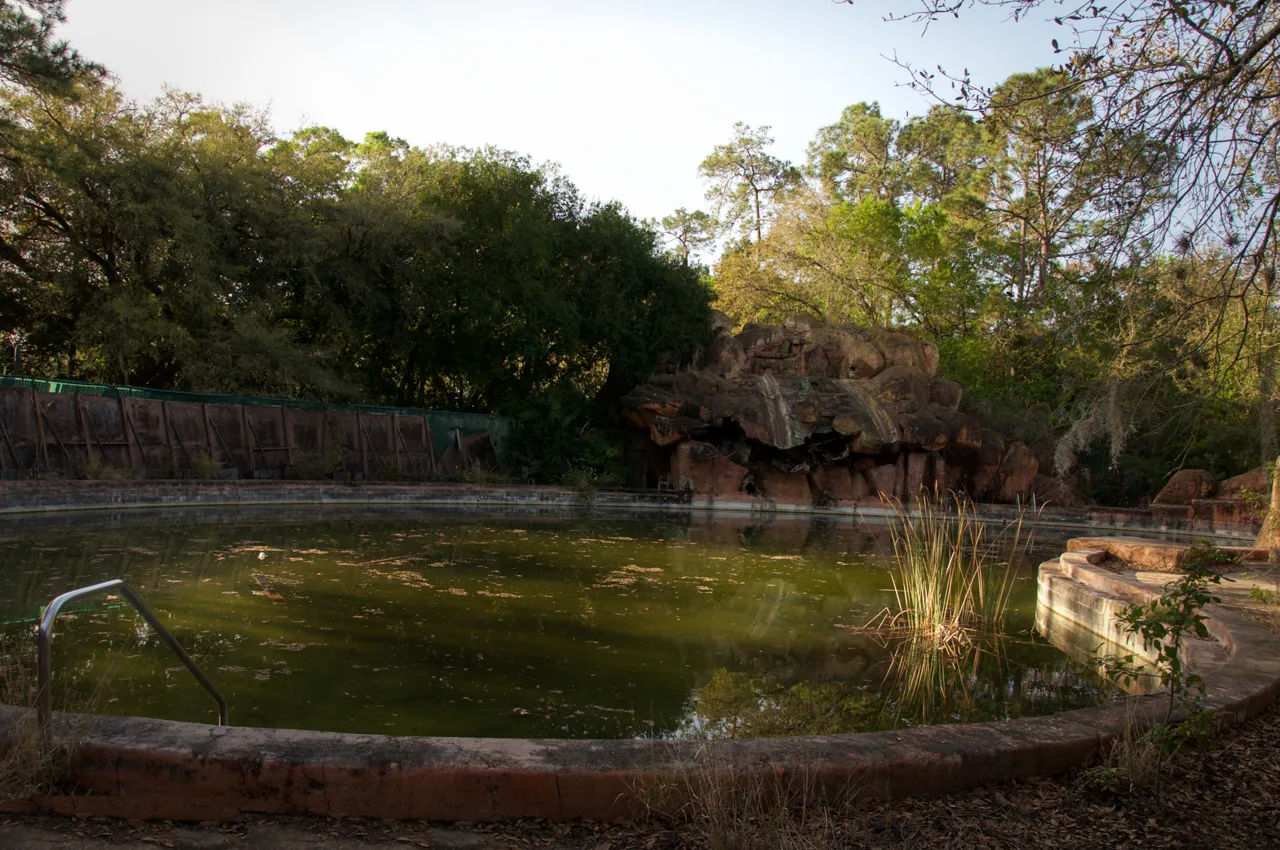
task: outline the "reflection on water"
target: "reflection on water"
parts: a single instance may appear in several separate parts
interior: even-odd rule
[[[68,589],[119,576],[139,590],[229,698],[234,724],[400,734],[547,737],[606,737],[833,732],[1047,713],[1096,701],[1095,680],[1033,632],[1034,562],[1021,571],[1004,639],[946,658],[853,631],[892,600],[883,556],[889,544],[884,529],[846,523],[674,518],[495,513],[449,516],[421,510],[315,509],[223,513],[172,512],[6,524],[0,543],[0,633],[11,639],[28,637],[45,602]],[[59,623],[53,665],[69,691],[89,691],[114,657],[120,659],[106,711],[210,722],[212,703],[131,610],[99,599],[72,607]]]
[[[1041,602],[1036,608],[1035,623],[1036,631],[1067,657],[1080,664],[1084,668],[1103,674],[1103,659],[1126,659],[1128,665],[1147,673],[1129,681],[1109,682],[1108,687],[1135,695],[1142,695],[1155,692],[1161,688],[1158,673],[1148,660],[1136,655],[1133,648],[1119,644],[1079,624]]]
[[[1036,661],[1027,662],[1044,648],[1034,639],[989,636],[949,651],[940,649],[936,643],[915,639],[896,640],[886,646],[887,658],[877,659],[884,675],[797,682],[789,685],[769,677],[718,668],[707,685],[694,691],[684,728],[679,733],[711,737],[756,737],[872,731],[943,722],[972,722],[1046,714],[1095,703],[1099,696],[1098,682],[1086,666],[1045,653]],[[1016,646],[1017,661],[1009,656]]]

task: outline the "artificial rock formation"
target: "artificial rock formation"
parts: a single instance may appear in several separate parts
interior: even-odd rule
[[[1186,469],[1175,472],[1152,502],[1152,511],[1171,518],[1208,520],[1217,523],[1253,523],[1268,515],[1267,507],[1273,486],[1270,469],[1264,465],[1244,473],[1218,482],[1213,474],[1207,470]]]
[[[1217,489],[1217,481],[1213,473],[1205,470],[1191,469],[1184,469],[1176,472],[1165,486],[1153,500],[1154,504],[1190,505],[1194,500],[1210,498]]]
[[[979,499],[1014,501],[1050,490],[1033,450],[984,427],[976,417],[960,410],[963,387],[938,375],[938,347],[906,334],[847,326],[832,327],[799,316],[778,327],[749,324],[735,336],[728,316],[714,314],[714,338],[692,370],[659,376],[625,396],[619,405],[623,421],[635,429],[628,452],[634,484],[656,485],[665,478],[675,487],[690,486],[699,493],[722,497],[758,496],[780,502],[828,504],[886,497],[912,499],[924,488],[960,489]]]

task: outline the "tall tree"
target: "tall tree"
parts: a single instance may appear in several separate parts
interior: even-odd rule
[[[690,211],[682,207],[664,217],[659,224],[661,233],[676,255],[685,265],[689,264],[691,255],[713,244],[721,227],[718,221],[712,216],[701,210]]]
[[[1014,249],[1009,283],[1016,298],[1049,295],[1051,265],[1070,250],[1068,243],[1082,232],[1084,214],[1098,187],[1096,180],[1098,173],[1084,130],[1093,117],[1091,101],[1061,73],[1046,70],[1012,76],[995,89],[983,123],[994,152],[987,206]]]
[[[981,127],[971,114],[955,106],[935,105],[923,116],[913,116],[903,124],[896,138],[897,155],[901,160],[906,192],[914,199],[927,203],[940,203],[976,188],[975,183],[988,159],[988,151]]]
[[[809,170],[825,191],[834,197],[854,202],[868,197],[880,200],[894,200],[902,193],[903,165],[896,155],[895,146],[900,127],[897,122],[882,117],[878,103],[857,103],[845,108],[838,122],[821,129],[809,147]]]
[[[101,73],[101,67],[86,60],[65,41],[54,38],[54,29],[65,20],[65,0],[0,0],[0,83],[21,88],[66,94],[72,90],[71,82],[84,73]]]
[[[753,236],[756,243],[762,240],[766,224],[775,206],[788,189],[795,185],[800,176],[797,168],[767,152],[774,140],[767,125],[756,129],[738,121],[734,127],[734,138],[728,143],[716,146],[700,165],[698,174],[712,183],[706,196],[716,204],[716,215],[726,228],[738,228],[742,236]]]
[[[1063,35],[1052,43],[1065,59],[1059,67],[1063,91],[1078,91],[1093,102],[1094,115],[1087,128],[1101,151],[1117,139],[1122,174],[1144,173],[1141,160],[1156,155],[1159,179],[1144,179],[1135,186],[1118,179],[1107,185],[1114,226],[1095,246],[1113,265],[1151,257],[1174,246],[1184,255],[1220,256],[1219,282],[1183,306],[1182,321],[1195,323],[1201,313],[1225,322],[1234,306],[1249,303],[1262,275],[1274,274],[1272,259],[1280,232],[1280,185],[1264,165],[1280,131],[1280,111],[1274,107],[1280,87],[1280,3],[1268,0],[1122,0],[1107,5],[1075,0],[917,0],[914,10],[900,17],[929,22],[957,15],[978,4],[1009,9],[1015,21],[1041,10],[1062,27]],[[948,81],[971,107],[986,112],[997,98],[997,91],[975,84],[968,74],[948,75],[910,68],[915,85],[949,101],[953,93],[941,91]],[[1274,435],[1261,440],[1269,455],[1277,444]],[[1260,370],[1260,378],[1275,370]]]

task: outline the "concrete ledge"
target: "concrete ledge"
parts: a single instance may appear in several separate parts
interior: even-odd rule
[[[1088,763],[1113,741],[1129,720],[1126,705],[1109,705],[1045,717],[967,725],[943,725],[877,733],[713,742],[595,741],[395,737],[200,725],[138,718],[98,717],[73,759],[72,776],[82,794],[15,801],[0,805],[0,812],[181,820],[225,820],[248,814],[315,814],[393,819],[473,820],[518,817],[620,819],[630,818],[653,788],[667,787],[677,794],[714,773],[730,783],[751,778],[783,783],[796,779],[833,797],[882,798],[950,793],[990,782],[1052,774]],[[1188,660],[1206,681],[1207,702],[1221,726],[1243,721],[1270,705],[1280,692],[1280,636],[1227,606],[1212,606],[1208,623],[1217,643],[1198,642],[1188,648]],[[1108,629],[1107,616],[1125,601],[1154,598],[1161,586],[1136,574],[1114,574],[1095,566],[1083,552],[1069,554],[1041,566],[1041,586],[1047,605],[1091,629]],[[1160,717],[1166,698],[1157,694],[1136,700],[1138,723]],[[0,707],[0,731],[15,722],[20,710]]]
[[[1188,544],[1131,537],[1112,536],[1075,538],[1068,542],[1068,552],[1089,551],[1099,553],[1103,559],[1108,555],[1126,563],[1130,568],[1163,572],[1177,572],[1190,553]],[[1217,546],[1219,550],[1241,562],[1266,562],[1270,556],[1269,550],[1248,546]]]
[[[242,481],[156,480],[62,480],[0,481],[0,515],[93,510],[120,510],[159,507],[297,505],[413,505],[463,507],[542,507],[573,509],[649,510],[802,517],[815,516],[849,520],[882,519],[892,514],[876,499],[827,507],[781,503],[759,498],[724,499],[711,496],[652,490],[602,490],[590,495],[567,487],[522,485],[414,484],[383,482],[349,484],[319,481],[246,480]],[[1050,527],[1119,530],[1146,530],[1163,534],[1178,533],[1252,543],[1258,531],[1257,525],[1161,515],[1147,510],[1120,508],[1058,508],[1050,505],[1039,510],[1036,525]],[[1015,505],[979,504],[980,517],[997,522],[1018,519],[1020,509]]]

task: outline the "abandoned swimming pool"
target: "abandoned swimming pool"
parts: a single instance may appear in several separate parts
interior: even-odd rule
[[[936,656],[858,629],[891,602],[886,527],[840,522],[641,516],[584,516],[501,512],[458,514],[405,509],[282,509],[133,513],[107,519],[55,518],[17,524],[0,537],[0,624],[7,651],[30,653],[32,627],[47,600],[70,588],[121,577],[138,590],[229,699],[234,725],[422,736],[601,738],[826,734],[1039,715],[1095,704],[1101,691],[1096,677],[1034,632],[1036,553],[1060,551],[1062,540],[1045,533],[1021,569],[1004,634],[954,655]],[[58,707],[83,704],[104,680],[93,706],[102,713],[212,722],[212,702],[130,608],[109,599],[80,602],[59,622],[53,657]]]

